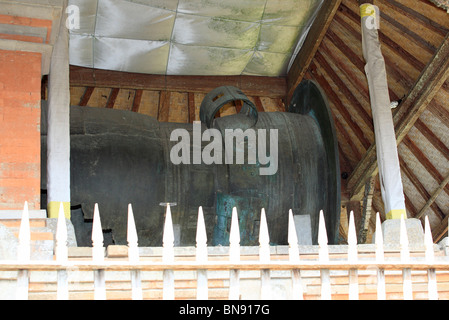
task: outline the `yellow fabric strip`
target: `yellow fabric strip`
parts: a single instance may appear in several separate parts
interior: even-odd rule
[[[376,15],[376,11],[374,5],[366,3],[367,4],[362,4],[360,7],[361,18],[369,16],[373,16],[375,19]]]
[[[386,218],[389,219],[401,219],[402,214],[403,215],[405,220],[407,218],[406,211],[407,210],[401,209],[397,209],[395,210],[391,210],[391,211],[387,213]]]
[[[59,214],[59,211],[61,202],[53,201],[48,203],[47,208],[48,218],[58,218]],[[70,202],[62,202],[63,206],[64,212],[66,219],[70,219],[71,217]]]

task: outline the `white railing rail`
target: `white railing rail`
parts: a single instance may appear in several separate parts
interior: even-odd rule
[[[128,208],[128,261],[114,261],[105,258],[105,251],[98,205],[95,205],[92,235],[92,259],[72,260],[68,256],[66,223],[62,205],[60,209],[55,242],[55,259],[51,261],[36,261],[30,259],[30,225],[27,205],[25,202],[19,234],[18,257],[13,261],[0,261],[0,271],[18,271],[16,297],[20,299],[28,299],[30,271],[57,271],[57,299],[65,300],[69,298],[68,271],[73,270],[93,271],[94,277],[94,299],[106,299],[106,288],[105,273],[109,271],[125,271],[130,273],[132,295],[132,299],[139,300],[143,298],[141,272],[163,271],[163,299],[175,299],[175,280],[174,273],[178,271],[193,270],[197,275],[197,283],[196,298],[200,300],[208,300],[208,272],[219,270],[229,271],[229,300],[235,300],[240,298],[240,271],[260,270],[260,297],[264,300],[272,299],[270,286],[272,270],[291,271],[292,298],[302,300],[306,291],[302,284],[302,271],[319,270],[321,285],[321,299],[332,299],[331,271],[347,271],[349,280],[349,300],[359,300],[359,270],[376,270],[376,285],[377,299],[386,299],[385,270],[402,271],[403,299],[413,299],[412,271],[427,271],[429,299],[438,299],[436,271],[449,271],[449,261],[445,259],[435,259],[432,238],[428,218],[425,219],[425,259],[418,261],[411,259],[404,218],[401,222],[400,258],[395,260],[385,258],[379,215],[376,220],[375,247],[375,259],[367,260],[358,259],[358,249],[353,216],[351,211],[349,224],[347,259],[332,260],[330,257],[323,212],[319,213],[318,260],[305,260],[301,258],[292,210],[289,214],[288,237],[289,246],[288,260],[272,260],[270,252],[270,243],[265,211],[261,211],[259,242],[259,260],[241,261],[240,248],[240,236],[237,209],[233,209],[230,234],[229,261],[208,259],[207,237],[202,208],[199,208],[197,230],[195,259],[191,261],[176,261],[174,251],[174,236],[170,205],[167,204],[163,238],[162,261],[150,261],[139,258],[138,238],[131,204]]]

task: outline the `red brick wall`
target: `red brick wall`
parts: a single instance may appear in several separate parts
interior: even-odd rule
[[[28,201],[30,209],[40,209],[40,116],[41,82],[41,53],[36,53],[0,50],[0,210],[22,209],[24,202]]]

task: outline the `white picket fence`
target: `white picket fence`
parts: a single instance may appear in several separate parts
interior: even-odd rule
[[[321,284],[321,299],[332,299],[330,271],[347,271],[349,279],[349,299],[359,299],[359,285],[358,276],[360,270],[377,270],[377,299],[386,299],[385,272],[391,270],[402,271],[404,299],[413,299],[412,282],[412,271],[427,271],[428,299],[438,299],[436,271],[449,271],[449,261],[445,259],[434,259],[434,246],[427,217],[425,225],[425,259],[418,261],[411,261],[405,222],[401,219],[400,257],[394,261],[385,259],[384,248],[379,215],[377,215],[375,241],[375,259],[368,261],[359,259],[354,220],[352,212],[349,219],[348,251],[347,260],[329,260],[329,250],[323,212],[320,212],[318,241],[319,253],[318,261],[302,260],[300,254],[292,211],[289,212],[288,241],[289,245],[288,260],[272,260],[270,254],[270,242],[264,208],[261,213],[259,241],[259,259],[255,261],[242,261],[240,253],[240,236],[237,209],[233,209],[230,233],[229,261],[214,261],[208,257],[207,237],[202,208],[199,208],[196,242],[196,259],[192,261],[176,261],[174,253],[174,236],[170,206],[167,205],[163,237],[162,262],[144,261],[139,256],[138,238],[131,204],[128,209],[128,261],[111,261],[105,258],[105,250],[98,206],[95,205],[92,236],[92,259],[76,260],[68,259],[67,230],[62,204],[60,210],[55,240],[55,259],[51,261],[36,261],[30,259],[30,224],[27,204],[24,206],[19,235],[18,256],[16,261],[0,261],[0,271],[17,271],[17,286],[16,295],[18,299],[29,299],[29,274],[34,271],[50,271],[57,272],[57,299],[65,300],[69,298],[68,271],[73,269],[94,272],[94,299],[106,299],[105,273],[109,271],[122,271],[129,272],[131,277],[132,299],[143,299],[141,272],[163,271],[163,299],[175,299],[175,272],[188,270],[196,272],[197,287],[196,294],[197,299],[204,300],[208,299],[208,272],[220,270],[229,271],[229,300],[235,300],[240,298],[240,270],[260,270],[260,297],[264,300],[272,299],[270,285],[270,275],[272,270],[290,271],[293,298],[300,300],[304,298],[304,288],[302,284],[302,272],[308,270],[320,271]]]

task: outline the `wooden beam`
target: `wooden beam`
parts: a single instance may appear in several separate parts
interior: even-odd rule
[[[113,108],[118,95],[120,90],[119,88],[113,88],[111,91],[106,107],[111,109]]]
[[[137,89],[135,94],[133,102],[132,111],[135,112],[139,112],[139,109],[142,98],[143,92],[143,90],[139,89]]]
[[[238,87],[248,96],[260,96],[274,98],[285,98],[287,90],[286,77],[233,76],[173,76],[132,73],[96,69],[73,66],[70,66],[70,82],[71,86],[84,86],[129,89],[136,89],[160,91],[183,92],[208,93],[217,87],[226,85]]]
[[[413,126],[422,113],[428,106],[449,76],[449,33],[445,38],[435,55],[423,71],[416,82],[402,102],[396,109],[393,119],[395,124],[395,128],[397,143],[399,144]],[[376,147],[374,143],[368,150],[353,172],[348,180],[348,186],[351,197],[358,198],[368,178],[377,173]]]
[[[189,123],[193,123],[196,119],[195,118],[195,94],[191,92],[189,92],[188,95],[188,103],[189,119]]]
[[[369,223],[371,219],[372,211],[372,200],[374,195],[375,183],[375,177],[371,177],[365,186],[364,198],[363,199],[362,212],[361,221],[358,230],[357,235],[359,244],[364,244],[367,240],[367,236],[369,229]]]
[[[316,52],[322,41],[337,10],[340,5],[342,0],[325,0],[310,30],[302,47],[294,61],[288,73],[287,82],[288,93],[286,101],[288,105],[293,94],[296,88],[302,80]]]
[[[265,111],[261,100],[260,97],[256,96],[253,97],[258,113],[259,112],[263,112]]]
[[[161,91],[160,94],[158,112],[158,121],[163,122],[168,122],[169,120],[170,97],[170,92],[166,91]]]
[[[79,106],[87,106],[88,103],[93,92],[95,88],[93,87],[87,87],[79,103]]]

